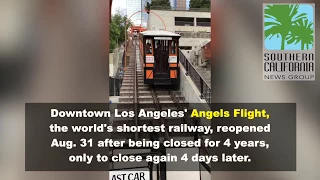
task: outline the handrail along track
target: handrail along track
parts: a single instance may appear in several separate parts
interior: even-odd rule
[[[178,110],[183,110],[183,108],[179,102],[179,101],[176,96],[173,92],[172,90],[169,90],[170,97],[171,97],[176,106],[177,106]],[[197,133],[197,136],[195,136],[199,139],[201,139],[201,146],[202,144],[201,148],[205,151],[203,152],[207,155],[211,155],[210,154],[209,150],[205,147],[203,135],[202,137],[201,135]],[[183,117],[185,121],[189,126],[193,124],[192,123],[189,118],[190,117],[185,116]],[[206,169],[206,170],[210,172],[211,170],[211,169],[208,165],[203,162],[201,163]]]
[[[137,60],[136,49],[136,43],[134,46],[135,51],[134,56],[134,103],[135,109],[134,107],[135,114],[134,118],[135,126],[136,126],[140,125],[138,123],[138,102],[139,104],[138,99],[138,90],[137,83],[138,79],[137,74],[137,63],[136,58]],[[135,132],[135,140],[137,141],[139,137],[138,132]]]

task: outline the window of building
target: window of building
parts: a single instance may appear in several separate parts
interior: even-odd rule
[[[211,20],[210,18],[196,18],[196,26],[201,26],[210,27],[210,26],[211,22],[210,24]]]
[[[194,18],[192,17],[175,17],[175,26],[194,26]]]

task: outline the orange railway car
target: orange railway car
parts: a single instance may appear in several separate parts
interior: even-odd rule
[[[141,32],[146,31],[146,28],[144,28],[140,26],[131,26],[131,29],[132,37],[138,37],[138,34]]]
[[[151,30],[139,33],[140,56],[141,62],[143,65],[144,83],[151,85],[170,85],[174,88],[178,88],[180,84],[179,59],[179,51],[178,51],[180,35],[171,32],[159,30]]]

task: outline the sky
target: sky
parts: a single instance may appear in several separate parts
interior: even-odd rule
[[[265,48],[267,48],[269,50],[280,50],[281,44],[281,40],[279,37],[278,39],[276,35],[271,39],[269,41],[269,38],[265,39]],[[314,20],[314,18],[313,7],[309,5],[300,5],[298,11],[300,13],[307,13],[307,17],[309,21],[313,22]],[[285,42],[285,50],[300,50],[301,48],[301,44],[300,42],[296,44],[293,44],[295,43],[288,45]],[[265,19],[266,23],[267,22],[273,21],[269,19]],[[312,49],[312,47],[313,46],[309,45],[309,49]]]
[[[115,14],[117,9],[121,9],[122,13],[126,14],[126,10],[125,12],[126,8],[127,0],[113,0],[112,5],[112,14]]]
[[[190,0],[186,0],[186,6],[188,10],[189,8],[189,4]]]

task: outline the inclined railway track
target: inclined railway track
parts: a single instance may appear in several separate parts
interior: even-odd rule
[[[143,73],[142,73],[140,57],[139,45],[136,41],[132,46],[132,52],[130,57],[129,64],[125,72],[119,97],[120,105],[124,105],[123,110],[133,110],[136,115],[132,118],[118,118],[113,120],[113,126],[120,126],[124,124],[138,126],[145,124],[153,126],[164,124],[164,126],[185,124],[192,125],[197,125],[199,122],[195,119],[186,117],[180,118],[162,118],[158,119],[148,118],[138,118],[138,116],[140,109],[151,110],[165,110],[169,109],[174,110],[183,110],[188,108],[188,104],[185,99],[179,91],[174,91],[169,88],[148,86],[144,84]],[[204,139],[201,135],[188,133],[172,134],[167,131],[164,133],[141,133],[112,133],[111,136],[113,135],[112,139],[128,139],[143,140],[141,139],[159,140],[159,137],[164,137],[165,141],[177,137],[193,137],[196,139]],[[206,148],[202,148],[199,153],[208,154],[210,153]],[[208,166],[204,164],[208,171],[210,171]],[[159,152],[148,152],[151,153],[161,153]],[[130,153],[135,152],[132,149]]]
[[[138,114],[141,108],[156,110],[163,110],[167,109],[176,110],[183,110],[188,108],[188,104],[183,97],[179,91],[174,91],[168,88],[162,88],[145,85],[143,82],[143,76],[140,64],[140,55],[139,46],[138,42],[133,42],[132,49],[133,50],[129,61],[129,65],[125,73],[122,87],[120,93],[120,102],[127,104],[133,103],[134,107],[135,114]],[[189,125],[195,125],[194,121],[186,116],[182,119],[184,120],[174,121],[178,124],[185,123]],[[160,118],[160,123],[167,126],[169,122],[171,126],[174,122],[168,119]],[[138,121],[142,120],[135,116],[133,119],[134,123],[130,123],[136,126],[146,124]],[[164,133],[165,139],[170,139],[170,134],[167,132]],[[155,125],[155,120],[151,119],[148,124]],[[135,133],[135,139],[139,139],[138,133]],[[202,139],[204,138],[198,134],[196,137]],[[203,150],[207,153],[209,153],[207,149]]]

